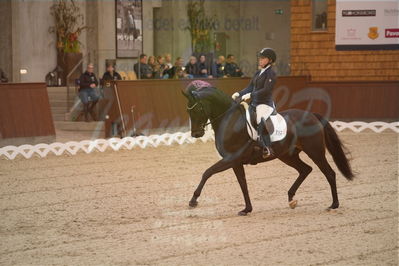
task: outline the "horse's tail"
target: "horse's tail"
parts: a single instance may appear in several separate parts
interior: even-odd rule
[[[326,144],[328,150],[332,156],[335,163],[342,174],[349,180],[353,180],[354,175],[351,168],[350,163],[346,155],[347,155],[346,149],[345,147],[339,138],[336,132],[329,122],[319,114],[315,113],[314,114],[322,124],[324,127],[324,136]]]

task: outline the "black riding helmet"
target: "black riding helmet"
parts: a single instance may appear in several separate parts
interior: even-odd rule
[[[272,63],[275,63],[277,58],[277,56],[275,52],[272,48],[264,48],[258,53],[259,57],[265,57],[272,61]]]

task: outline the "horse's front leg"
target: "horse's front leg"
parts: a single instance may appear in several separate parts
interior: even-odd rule
[[[242,164],[241,164],[233,166],[233,169],[238,181],[242,191],[244,197],[245,203],[245,209],[241,210],[238,214],[238,215],[243,216],[247,215],[248,213],[252,212],[252,207],[251,203],[247,186],[246,178],[244,168]]]
[[[228,161],[226,161],[222,159],[216,163],[206,170],[203,174],[200,182],[191,199],[189,203],[189,206],[194,207],[196,207],[198,204],[197,200],[200,195],[203,188],[206,182],[211,176],[215,174],[226,170],[232,167],[232,162]]]

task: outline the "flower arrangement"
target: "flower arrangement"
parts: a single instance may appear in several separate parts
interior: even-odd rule
[[[189,24],[186,29],[190,30],[192,51],[197,53],[202,52],[210,52],[213,44],[211,36],[211,31],[215,28],[216,18],[205,15],[205,11],[204,4],[205,0],[189,0],[187,6],[187,12]]]
[[[79,37],[83,30],[87,29],[89,27],[83,26],[84,22],[84,18],[82,13],[80,12],[80,8],[76,5],[74,0],[56,0],[52,6],[50,7],[50,11],[55,21],[55,25],[49,28],[49,33],[55,33],[57,37],[57,42],[56,46],[59,53],[80,53],[80,46]]]

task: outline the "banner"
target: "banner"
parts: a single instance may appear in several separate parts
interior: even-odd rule
[[[142,18],[142,0],[116,0],[116,44],[116,58],[137,58],[142,52],[143,40],[142,33],[143,35]]]
[[[383,0],[379,1],[363,0],[337,0],[336,5],[336,50],[384,50],[399,49],[399,0]]]

